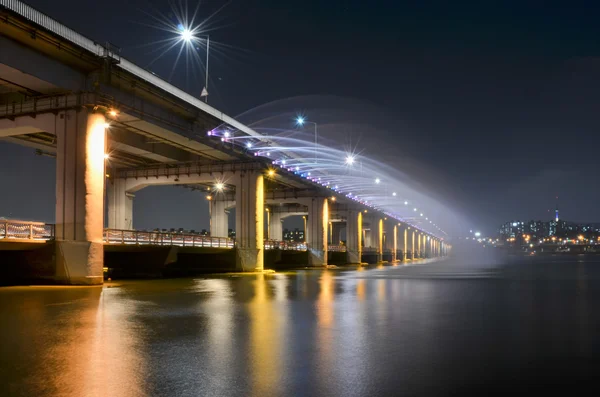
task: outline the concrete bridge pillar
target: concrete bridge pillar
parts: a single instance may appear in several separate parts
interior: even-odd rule
[[[417,234],[417,257],[420,258],[422,257],[422,250],[421,252],[422,247],[421,246],[422,240],[420,232],[418,233]]]
[[[383,255],[384,233],[384,220],[380,218],[380,219],[375,218],[373,223],[376,227],[375,231],[373,235],[374,239],[374,244],[377,250],[377,262],[383,262]]]
[[[234,182],[236,189],[235,197],[236,205],[236,268],[240,271],[262,271],[264,266],[264,177],[262,173],[258,171],[243,171],[235,175]]]
[[[364,242],[363,246],[366,248],[373,248],[373,241],[372,236],[374,232],[374,227],[375,227],[370,220],[369,220],[365,226],[365,228],[363,231],[363,238]]]
[[[402,256],[403,254],[402,260],[406,262],[407,257],[408,245],[408,230],[406,226],[403,226],[401,230],[402,230]]]
[[[308,238],[307,242],[309,253],[309,261],[312,266],[327,265],[327,260],[328,242],[329,208],[327,198],[315,197],[308,202]]]
[[[339,245],[341,240],[341,233],[342,231],[346,226],[344,222],[332,222],[331,233],[331,239],[330,243],[334,245]]]
[[[273,240],[282,241],[283,239],[283,226],[284,214],[279,212],[275,212],[271,211],[270,213],[269,226],[269,239]]]
[[[115,179],[111,181],[108,181],[106,187],[107,191],[108,211],[108,228],[112,229],[129,230],[133,230],[133,202],[135,195],[126,191],[126,179]]]
[[[55,126],[48,126],[48,131],[55,131],[57,138],[56,177],[56,281],[77,284],[91,285],[103,283],[103,236],[104,214],[105,152],[105,116],[84,108],[77,111],[72,110],[56,115]]]
[[[414,260],[416,256],[415,253],[415,231],[413,230],[409,233],[410,237],[410,241],[411,251],[410,259],[413,260]]]
[[[398,249],[398,225],[394,224],[392,234],[393,238],[392,247],[392,261],[397,263],[398,259],[399,261],[397,253]]]
[[[210,235],[213,237],[228,237],[228,224],[229,226],[228,217],[228,209],[235,205],[235,203],[225,200],[220,200],[217,198],[213,198],[210,202]]]
[[[394,225],[396,224],[389,220],[382,220],[383,231],[382,235],[383,239],[383,247],[382,254],[386,251],[390,251],[392,255],[391,256],[391,261],[395,260],[394,259]]]
[[[347,257],[347,261],[352,264],[358,263],[362,263],[362,239],[363,231],[362,220],[363,218],[361,210],[348,210],[346,235]]]

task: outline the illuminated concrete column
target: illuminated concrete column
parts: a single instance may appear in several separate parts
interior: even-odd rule
[[[307,217],[308,216],[304,215],[302,216],[303,220],[303,229],[304,241],[307,242],[308,240],[308,236]]]
[[[362,223],[363,216],[361,211],[357,210],[348,210],[347,224],[346,235],[347,257],[348,262],[352,264],[357,263],[361,263],[362,259],[362,240],[363,228]]]
[[[57,138],[56,177],[56,273],[55,277],[56,281],[74,284],[103,284],[103,245],[105,162],[104,156],[105,148],[105,118],[103,114],[94,113],[84,108],[77,111],[67,111],[56,116],[54,129]]]
[[[282,241],[283,239],[283,224],[284,214],[277,212],[272,211],[268,214],[270,215],[269,220],[269,239],[273,240]]]
[[[133,230],[133,200],[135,195],[126,191],[126,179],[115,179],[115,180],[107,182],[108,216],[108,228],[112,229],[129,230]]]
[[[328,236],[329,214],[328,202],[327,198],[317,197],[313,197],[308,204],[308,239],[307,243],[309,251],[309,262],[312,266],[327,265]]]
[[[423,251],[422,255],[425,259],[427,257],[428,251],[428,236],[425,234],[424,233],[422,237],[423,239]]]
[[[373,224],[375,228],[372,234],[373,241],[373,245],[374,245],[377,251],[377,262],[382,262],[383,256],[383,246],[384,224],[384,220],[382,219],[373,218]]]
[[[402,248],[403,256],[403,261],[406,261],[407,257],[408,245],[407,241],[408,239],[408,230],[405,225],[403,228],[404,229],[402,235],[403,233],[403,244]]]
[[[398,246],[398,225],[394,224],[393,228],[393,232],[392,237],[393,235],[392,248],[392,260],[395,262],[399,260],[397,256]]]
[[[236,266],[239,271],[263,271],[264,265],[264,176],[258,171],[246,171],[236,174],[234,180],[236,188]]]
[[[420,232],[418,233],[417,234],[417,258],[421,258],[422,255],[421,250],[421,241],[422,241]]]
[[[391,255],[390,261],[395,261],[395,255],[394,251],[395,247],[395,242],[394,227],[396,223],[390,220],[383,219],[383,252],[390,251]]]
[[[217,197],[213,197],[210,201],[210,235],[213,237],[228,237],[228,224],[229,226],[228,217],[229,214],[228,209],[235,206],[235,202],[230,201],[226,200],[219,200]]]
[[[410,233],[411,239],[410,237],[411,243],[411,258],[409,259],[415,259],[415,232],[414,230]]]

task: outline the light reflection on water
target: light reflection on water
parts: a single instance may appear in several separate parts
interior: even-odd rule
[[[451,262],[438,272],[447,278],[436,277],[440,263],[422,267],[386,266],[341,270],[307,271],[208,278],[141,281],[126,281],[101,288],[23,287],[0,289],[0,310],[3,320],[0,330],[0,396],[175,396],[222,395],[232,396],[325,395],[361,396],[461,392],[488,381],[524,376],[535,367],[551,372],[557,358],[568,357],[561,376],[582,377],[597,364],[599,341],[594,331],[600,323],[594,309],[600,293],[600,269],[593,263],[556,263],[506,267],[505,278],[471,278],[478,268],[453,267]]]

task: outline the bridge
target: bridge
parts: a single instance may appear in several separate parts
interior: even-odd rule
[[[268,148],[273,146],[272,140],[122,57],[114,46],[99,44],[18,0],[0,0],[0,139],[33,148],[56,159],[56,225],[0,221],[0,254],[9,250],[8,245],[46,242],[53,263],[45,265],[45,279],[68,284],[102,284],[107,247],[120,246],[121,252],[129,246],[177,246],[201,249],[226,249],[232,252],[235,271],[263,271],[266,251],[277,249],[284,251],[305,251],[307,264],[314,266],[327,265],[332,254],[343,252],[346,263],[361,263],[366,254],[381,262],[386,255],[390,261],[447,255],[450,246],[438,229],[428,229],[411,218],[402,217],[370,200],[359,197],[337,186],[340,179],[314,167],[313,160],[282,149],[289,161],[273,158]],[[206,191],[210,210],[210,237],[188,234],[134,231],[133,212],[136,191],[152,185],[180,185]],[[305,242],[298,244],[283,243],[282,220],[293,215],[305,216]],[[235,241],[228,239],[228,210],[236,208]],[[346,243],[339,247],[341,233],[345,233]],[[105,220],[105,195],[109,210]]]

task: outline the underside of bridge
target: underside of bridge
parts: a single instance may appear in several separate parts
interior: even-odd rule
[[[32,9],[12,10],[8,7],[0,9],[0,139],[33,148],[41,155],[56,157],[56,280],[74,284],[102,284],[103,232],[104,224],[113,229],[133,229],[133,209],[135,193],[145,187],[155,185],[176,185],[206,191],[211,201],[211,235],[227,238],[227,210],[236,207],[236,268],[241,271],[263,270],[264,237],[277,240],[282,238],[281,220],[292,214],[306,216],[305,235],[312,265],[326,265],[329,239],[339,243],[341,230],[345,228],[349,262],[360,263],[363,247],[373,247],[380,262],[385,248],[395,253],[401,249],[405,259],[435,246],[425,236],[395,222],[386,222],[382,213],[367,213],[359,204],[344,202],[344,196],[333,198],[330,190],[281,168],[275,169],[268,159],[254,156],[232,143],[236,136],[243,136],[249,142],[268,139],[231,118],[120,57],[110,46],[101,46],[48,18],[43,19]],[[216,139],[211,132],[216,129],[227,132],[228,139]],[[108,219],[104,220],[104,200],[105,188],[108,199]],[[268,219],[267,237],[264,232],[265,212]]]

